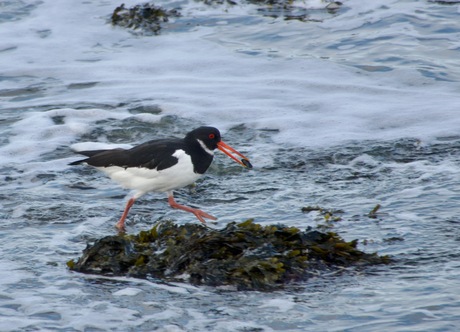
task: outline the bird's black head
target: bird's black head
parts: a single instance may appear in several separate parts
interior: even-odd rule
[[[213,156],[213,150],[218,149],[238,163],[243,166],[247,168],[253,168],[248,158],[233,148],[222,141],[221,136],[219,130],[213,127],[207,127],[203,126],[196,129],[190,132],[186,135],[185,140],[188,146],[196,150],[200,155],[206,154],[208,159],[209,159],[209,163],[201,174],[206,170],[212,160]],[[241,160],[234,155],[240,156]],[[192,154],[192,160],[194,157]]]
[[[202,126],[190,132],[186,136],[185,140],[198,140],[202,142],[209,150],[214,150],[218,147],[218,143],[221,142],[221,136],[219,130],[213,127]]]

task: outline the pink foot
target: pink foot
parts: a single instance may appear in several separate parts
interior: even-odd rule
[[[205,218],[213,220],[217,220],[217,218],[201,210],[193,208],[178,204],[174,199],[173,195],[169,193],[168,197],[168,201],[171,207],[174,208],[186,211],[194,214],[198,220],[204,224],[207,222],[203,219]]]

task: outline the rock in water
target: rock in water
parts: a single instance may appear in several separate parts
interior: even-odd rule
[[[127,9],[123,4],[115,9],[111,17],[111,24],[139,31],[148,34],[159,34],[163,23],[168,22],[169,18],[174,17],[180,17],[180,13],[176,10],[167,10],[150,3],[143,3]]]
[[[346,242],[333,232],[324,233],[317,231],[301,231],[297,228],[278,225],[261,226],[250,220],[239,224],[231,223],[221,230],[214,230],[198,224],[177,225],[170,221],[157,223],[150,231],[142,231],[137,235],[121,235],[104,237],[86,248],[77,262],[72,261],[68,262],[69,269],[79,272],[112,276],[127,276],[143,278],[151,277],[171,281],[185,281],[197,285],[226,286],[231,285],[240,290],[273,290],[291,282],[306,280],[309,276],[318,275],[318,271],[349,266],[361,266],[388,263],[389,257],[365,253],[357,249],[357,241]]]

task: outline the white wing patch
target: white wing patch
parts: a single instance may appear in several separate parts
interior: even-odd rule
[[[125,188],[131,189],[137,191],[136,196],[138,197],[150,191],[165,192],[180,188],[195,182],[201,175],[194,172],[191,157],[182,150],[178,150],[172,155],[178,159],[178,163],[169,168],[158,171],[158,170],[139,167],[133,167],[125,168],[117,166],[102,167],[98,167],[99,170],[103,171]]]

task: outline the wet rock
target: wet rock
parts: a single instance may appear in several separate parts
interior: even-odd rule
[[[363,266],[388,263],[389,257],[365,253],[357,249],[357,241],[346,242],[333,232],[324,233],[313,230],[301,231],[297,228],[278,225],[262,226],[249,220],[242,223],[230,223],[224,229],[216,230],[197,224],[177,225],[170,221],[157,223],[150,231],[142,231],[137,235],[120,235],[104,237],[86,248],[77,262],[69,261],[67,266],[74,271],[111,276],[128,276],[142,278],[156,278],[168,281],[183,281],[198,285],[223,286],[233,286],[240,290],[272,290],[292,282],[305,280],[321,271],[351,266]]]
[[[168,22],[171,17],[180,17],[180,13],[176,9],[168,10],[162,8],[154,5],[153,3],[144,3],[142,4],[136,5],[130,8],[126,8],[124,4],[121,5],[115,9],[111,17],[112,24],[126,28],[137,30],[143,33],[148,33],[157,34],[160,32],[163,23]]]
[[[329,3],[328,3],[326,7],[325,7],[330,13],[334,13],[338,11],[344,3],[338,1],[334,1]]]
[[[460,0],[429,0],[429,2],[432,2],[437,3],[443,5],[454,5],[460,3]]]
[[[115,9],[111,17],[111,24],[130,29],[132,33],[144,35],[158,35],[164,26],[171,18],[181,17],[180,8],[176,9],[164,9],[151,2],[149,3],[142,3],[127,9],[123,3]],[[321,20],[309,17],[311,10],[306,7],[291,0],[247,0],[238,2],[233,0],[195,0],[209,6],[220,7],[225,11],[227,6],[234,6],[251,4],[257,6],[257,11],[260,15],[276,18],[281,17],[286,20],[296,20],[304,22],[320,22]],[[341,8],[342,3],[338,1],[326,1],[323,8],[329,13],[334,14]],[[189,17],[174,25],[178,27],[184,28],[190,25],[200,25],[201,23]]]

